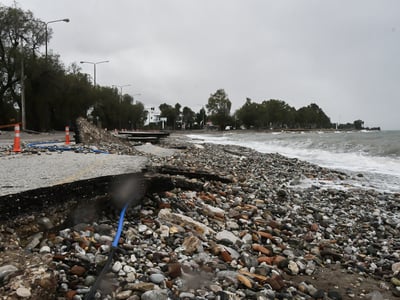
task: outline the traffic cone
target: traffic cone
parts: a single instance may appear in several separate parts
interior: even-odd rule
[[[69,126],[66,126],[65,129],[65,144],[68,145],[70,144],[69,127]]]
[[[14,139],[13,151],[16,152],[21,152],[20,135],[20,127],[17,123],[14,128],[15,132]]]

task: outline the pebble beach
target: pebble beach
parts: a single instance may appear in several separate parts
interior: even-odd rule
[[[139,204],[128,206],[116,255],[92,299],[127,299],[131,300],[170,299],[357,299],[394,299],[400,296],[400,246],[399,223],[400,195],[347,186],[337,189],[322,184],[305,187],[301,183],[308,179],[339,184],[350,175],[277,154],[263,154],[243,147],[198,143],[182,135],[173,135],[161,142],[156,151],[148,145],[143,153],[138,149],[134,154],[146,157],[149,169],[170,166],[186,172],[170,175],[174,188],[158,193],[146,193]],[[0,281],[0,299],[85,299],[108,258],[118,222],[118,214],[107,210],[89,222],[82,221],[70,227],[59,228],[60,217],[50,208],[44,212],[1,224]],[[22,238],[22,230],[32,233]]]

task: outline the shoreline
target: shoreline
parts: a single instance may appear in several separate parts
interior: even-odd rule
[[[169,175],[174,186],[171,190],[146,195],[139,206],[129,208],[119,245],[124,251],[117,255],[108,274],[113,287],[101,293],[119,299],[189,299],[317,299],[328,296],[332,299],[368,299],[367,295],[380,295],[386,300],[398,295],[400,246],[398,222],[400,194],[385,194],[370,190],[355,189],[344,191],[314,187],[301,188],[296,185],[302,177],[331,181],[346,181],[346,174],[277,154],[263,154],[245,147],[190,143],[187,137],[174,135],[161,141],[159,146],[179,150],[172,155],[158,156],[151,153],[144,154],[154,168],[181,170],[179,175]],[[114,212],[106,210],[94,220],[78,224],[39,238],[37,244],[27,252],[26,242],[19,237],[21,227],[3,226],[1,232],[4,250],[0,255],[1,265],[22,270],[22,275],[9,275],[9,280],[0,290],[1,295],[17,295],[17,287],[25,287],[34,295],[41,295],[42,299],[68,299],[68,295],[84,298],[99,271],[98,267],[106,258],[118,218]],[[38,231],[31,238],[40,233],[39,221],[47,218],[56,225],[50,210],[29,218]],[[48,281],[35,284],[38,274]],[[40,273],[43,267],[48,271]]]

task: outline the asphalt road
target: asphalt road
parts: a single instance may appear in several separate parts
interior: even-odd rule
[[[116,175],[139,172],[144,168],[148,160],[145,156],[136,156],[109,154],[81,153],[76,153],[72,151],[65,151],[63,152],[42,152],[38,154],[24,153],[0,155],[0,196],[24,191],[37,188],[51,186],[86,179],[110,175]],[[40,134],[33,134],[21,133],[21,142],[57,141],[61,141],[61,146],[65,138],[64,133]],[[0,147],[12,147],[14,136],[14,132],[3,132],[0,136]]]

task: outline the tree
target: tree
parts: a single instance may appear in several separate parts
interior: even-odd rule
[[[0,5],[0,94],[0,107],[9,108],[11,104],[17,103],[21,108],[20,95],[21,71],[22,58],[27,61],[30,57],[35,57],[35,51],[45,43],[45,30],[44,23],[38,19],[34,18],[32,12],[23,10],[16,7],[8,7]],[[1,121],[8,118],[8,116],[2,116]]]
[[[206,111],[203,106],[197,114],[196,112],[195,122],[197,123],[199,127],[204,128],[206,122],[207,120]]]
[[[175,129],[175,127],[176,121],[178,117],[178,113],[176,107],[177,106],[173,107],[171,105],[164,103],[159,106],[160,112],[161,112],[160,117],[166,117],[167,119],[167,127],[174,129]]]
[[[176,118],[175,121],[174,125],[174,129],[177,128],[182,129],[182,122],[183,122],[181,113],[180,108],[181,110],[181,105],[178,103],[176,103],[174,107],[175,109]]]
[[[130,114],[132,121],[132,126],[135,130],[143,127],[145,121],[147,116],[147,111],[145,111],[145,109],[144,105],[140,102],[136,102],[136,104],[132,105],[131,111]]]
[[[264,119],[264,123],[270,128],[281,128],[292,127],[294,123],[295,119],[295,114],[296,110],[292,107],[291,107],[285,102],[281,100],[271,99],[270,100],[262,102],[261,107],[262,105],[262,110],[265,114]]]
[[[210,95],[206,107],[210,114],[210,118],[215,125],[219,126],[220,130],[224,130],[227,124],[228,125],[231,120],[230,113],[231,106],[231,102],[228,97],[224,90],[225,89],[218,89],[215,93]]]
[[[237,118],[240,122],[243,125],[247,128],[258,128],[262,127],[262,117],[261,108],[259,104],[253,102],[252,103],[250,98],[246,98],[246,102],[245,103],[241,108],[237,110],[235,114]]]
[[[188,107],[186,105],[183,109],[182,114],[182,120],[184,124],[184,128],[192,128],[194,123],[196,114]]]
[[[119,128],[121,124],[120,123],[120,97],[117,90],[107,87],[97,87],[92,89],[95,99],[94,109],[92,113],[93,119],[99,125],[106,128]]]
[[[329,118],[317,104],[313,103],[312,103],[306,107],[303,107],[299,109],[296,113],[296,120],[300,127],[305,128],[330,128],[332,125]]]
[[[354,128],[357,130],[360,130],[364,128],[364,121],[363,121],[359,119],[360,120],[356,120],[352,123],[354,124]]]

